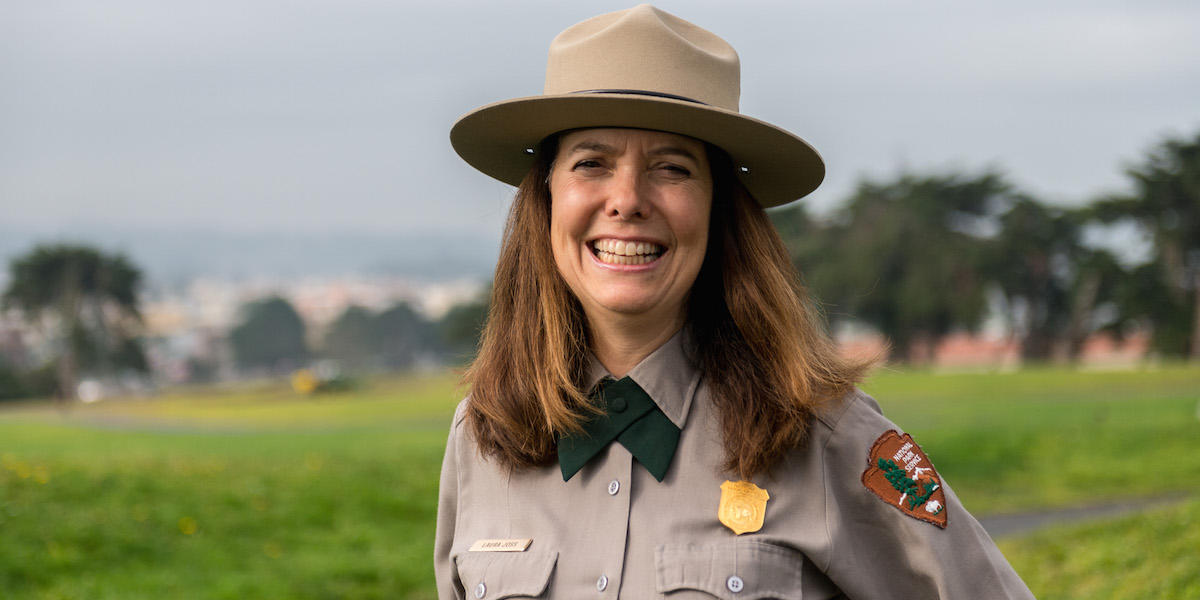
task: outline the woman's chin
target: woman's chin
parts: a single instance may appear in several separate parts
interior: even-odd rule
[[[647,298],[631,297],[627,295],[617,298],[597,298],[594,307],[599,310],[585,310],[589,320],[604,319],[617,319],[624,320],[644,318],[662,317],[681,313],[683,303],[679,303],[679,307],[672,309],[669,302],[665,304],[659,297]]]

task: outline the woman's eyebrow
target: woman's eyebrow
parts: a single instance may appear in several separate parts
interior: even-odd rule
[[[590,151],[602,154],[615,154],[619,151],[613,146],[594,140],[582,140],[571,147],[567,154],[571,154],[582,151]],[[694,162],[698,162],[696,155],[685,148],[674,146],[662,146],[651,150],[646,154],[651,157],[672,156],[679,156],[690,160]]]
[[[581,151],[592,151],[603,154],[611,154],[616,152],[616,147],[592,140],[583,140],[571,147],[568,153],[571,154]]]
[[[648,156],[657,157],[669,155],[680,156],[695,162],[699,162],[696,156],[690,151],[684,148],[671,146],[662,147],[656,148],[648,152]]]

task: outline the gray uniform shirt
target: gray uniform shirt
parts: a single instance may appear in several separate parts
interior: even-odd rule
[[[702,375],[686,357],[679,333],[628,373],[682,431],[675,458],[660,484],[616,441],[565,483],[558,466],[512,471],[482,457],[463,418],[464,400],[453,419],[441,476],[434,567],[440,598],[620,598],[827,599],[1033,598],[977,521],[968,514],[948,485],[944,485],[947,525],[944,529],[905,514],[867,489],[861,481],[874,440],[897,426],[884,418],[875,400],[857,391],[825,408],[810,429],[810,438],[768,475],[752,481],[769,494],[762,529],[737,536],[717,519],[723,481],[738,479],[721,470],[724,455],[718,418]],[[523,552],[470,551],[479,540],[519,540],[517,547],[533,540]],[[589,375],[593,384],[607,374],[595,359]]]

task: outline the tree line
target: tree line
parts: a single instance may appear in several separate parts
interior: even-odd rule
[[[92,247],[68,244],[52,244],[38,246],[11,262],[9,282],[0,301],[0,308],[19,315],[33,334],[48,341],[49,356],[43,361],[26,353],[0,352],[0,400],[29,397],[54,397],[64,401],[74,399],[82,376],[111,377],[124,374],[149,375],[150,367],[145,350],[139,299],[143,278],[141,271],[122,254],[108,254]],[[274,296],[245,304],[227,339],[235,367],[242,374],[282,375],[317,360],[332,359],[341,369],[358,372],[408,369],[421,362],[458,363],[471,356],[487,309],[486,297],[459,303],[439,319],[429,320],[403,301],[377,313],[357,305],[348,307],[311,346],[306,324],[288,300]],[[188,357],[189,376],[194,382],[215,379],[219,369],[215,357]]]
[[[808,286],[821,301],[832,324],[851,320],[871,325],[890,340],[894,359],[905,360],[954,330],[977,331],[993,306],[1004,316],[1025,360],[1074,360],[1088,335],[1104,330],[1119,337],[1133,330],[1150,331],[1155,353],[1200,360],[1200,146],[1199,134],[1189,140],[1167,139],[1126,172],[1133,186],[1129,194],[1103,197],[1076,209],[1053,207],[1016,188],[999,173],[903,174],[889,181],[863,181],[829,218],[818,220],[800,205],[771,214]],[[1150,241],[1150,259],[1134,264],[1107,249],[1085,243],[1087,231],[1126,223]]]
[[[1133,188],[1129,194],[1102,197],[1080,208],[1053,207],[1016,188],[997,172],[933,174],[906,173],[884,181],[864,180],[829,217],[815,218],[802,203],[770,213],[796,264],[833,325],[853,321],[871,326],[890,340],[894,360],[905,361],[953,331],[977,331],[992,311],[1001,313],[1027,361],[1073,360],[1089,335],[1102,330],[1121,336],[1135,330],[1150,332],[1156,354],[1200,360],[1200,132],[1189,139],[1166,139],[1126,171]],[[0,351],[0,398],[36,395],[73,396],[80,373],[145,372],[149,369],[141,341],[138,297],[144,276],[128,259],[84,246],[47,244],[13,260],[0,308],[19,317],[49,342],[52,356],[38,364],[15,364]],[[402,302],[377,313],[355,305],[346,309],[311,348],[303,321],[287,301],[275,296],[246,305],[229,339],[238,368],[279,372],[321,358],[334,358],[351,370],[403,369],[426,359],[439,362],[463,361],[474,349],[487,309],[486,293],[430,321]],[[1125,223],[1145,237],[1151,250],[1147,260],[1133,263],[1126,256],[1086,243],[1087,231]]]
[[[243,319],[230,333],[229,339],[237,365],[244,370],[273,373],[287,372],[314,360],[327,359],[336,361],[340,367],[354,371],[383,371],[408,369],[423,361],[439,364],[461,362],[472,354],[487,311],[486,297],[476,298],[458,305],[436,320],[427,319],[402,300],[378,313],[357,305],[350,305],[332,322],[315,348],[307,344],[306,325],[294,308],[285,298],[273,296],[246,305],[243,309]]]

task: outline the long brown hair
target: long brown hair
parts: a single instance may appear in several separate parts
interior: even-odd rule
[[[871,362],[855,362],[842,358],[824,329],[823,322],[766,213],[735,178],[732,164],[723,151],[709,146],[709,157],[715,181],[708,245],[704,263],[689,297],[687,326],[693,343],[694,359],[702,372],[721,420],[727,470],[746,478],[770,470],[789,450],[803,443],[820,402],[846,393],[865,373]],[[556,269],[549,240],[551,198],[547,181],[556,149],[553,137],[538,149],[539,160],[519,186],[507,220],[479,353],[464,375],[472,396],[466,407],[467,420],[482,453],[514,469],[546,464],[555,460],[557,435],[579,431],[592,406],[581,389],[589,348],[587,325],[581,306]]]

